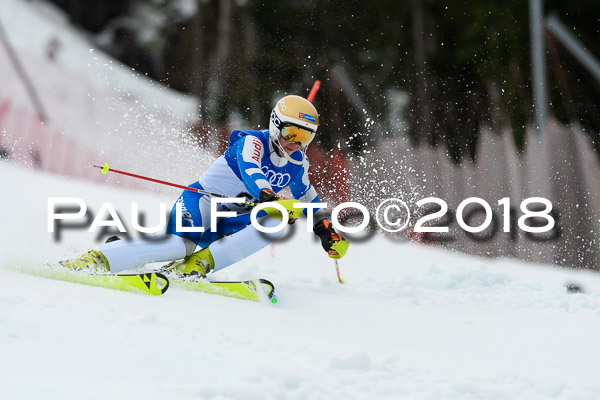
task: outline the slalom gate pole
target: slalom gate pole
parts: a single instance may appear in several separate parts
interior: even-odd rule
[[[320,87],[321,83],[319,80],[316,80],[313,85],[311,89],[307,98],[308,101],[312,103]],[[339,283],[343,285],[344,281],[343,279],[340,275],[338,259],[334,259],[337,277]]]
[[[213,197],[226,198],[228,197],[220,194],[214,193],[191,187],[177,184],[152,178],[110,168],[109,169],[109,164],[105,163],[101,166],[97,165],[93,165],[93,167],[101,169],[102,174],[105,174],[109,172],[112,172],[128,176],[135,178],[149,181],[190,191],[210,196]],[[247,201],[243,203],[250,206],[255,206],[258,204]]]
[[[319,90],[321,82],[318,80],[316,80],[313,85],[309,94],[307,98],[308,101],[312,103],[315,97],[318,90]]]

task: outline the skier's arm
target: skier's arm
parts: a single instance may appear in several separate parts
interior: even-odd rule
[[[277,202],[287,210],[289,219],[289,223],[293,223],[300,215],[300,210],[292,206],[299,201],[282,198],[274,192],[271,186],[261,168],[261,162],[264,151],[264,144],[256,137],[249,135],[242,139],[241,143],[236,143],[235,152],[240,176],[249,194],[261,202]],[[278,219],[282,218],[280,211],[275,208],[268,207],[258,213],[260,217],[262,212],[267,214],[273,218]]]
[[[308,158],[305,158],[300,172],[295,177],[290,184],[290,190],[293,197],[303,203],[320,203],[321,201],[315,188],[311,185],[308,174],[309,166],[309,162]],[[319,221],[326,217],[326,213],[323,209],[314,210],[314,221]],[[308,210],[304,208],[304,214],[307,215]]]
[[[320,239],[324,250],[328,253],[329,257],[337,259],[341,258],[345,255],[349,245],[349,242],[345,240],[343,236],[335,231],[330,222],[326,217],[326,213],[322,208],[314,213],[314,221],[318,221],[313,225],[313,231]],[[298,199],[303,203],[320,203],[319,197],[315,189],[310,183],[308,175],[309,163],[308,158],[305,158],[302,168],[299,174],[290,185],[290,189],[294,198]],[[307,211],[305,208],[304,212],[306,215]]]
[[[249,194],[253,196],[255,199],[259,199],[261,190],[266,189],[273,190],[267,178],[261,169],[261,160],[265,150],[264,145],[259,138],[249,135],[241,139],[241,143],[236,144],[235,150],[240,176]]]

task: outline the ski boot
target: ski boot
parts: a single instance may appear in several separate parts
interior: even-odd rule
[[[203,278],[206,278],[207,273],[211,272],[214,268],[214,260],[208,247],[195,253],[179,262],[174,263],[170,269],[175,271],[184,275],[199,275]]]
[[[109,273],[110,269],[108,261],[104,255],[99,251],[95,250],[91,250],[78,258],[74,260],[65,261],[61,263],[64,267],[75,270],[81,270],[88,269],[97,271],[101,272],[105,271]]]

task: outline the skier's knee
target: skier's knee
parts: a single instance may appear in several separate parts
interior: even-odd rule
[[[195,251],[197,247],[197,244],[191,240],[186,238],[182,238],[184,237],[180,238],[182,239],[185,245],[186,256],[191,256]]]

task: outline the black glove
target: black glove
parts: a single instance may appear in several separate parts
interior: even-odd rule
[[[333,228],[329,220],[326,217],[314,225],[313,230],[315,235],[319,236],[323,248],[331,258],[340,258],[344,256],[348,246],[348,242],[344,239],[342,235],[336,232]]]
[[[272,190],[270,189],[262,189],[259,195],[259,202],[263,203],[266,202],[271,202],[282,199],[279,195]]]

